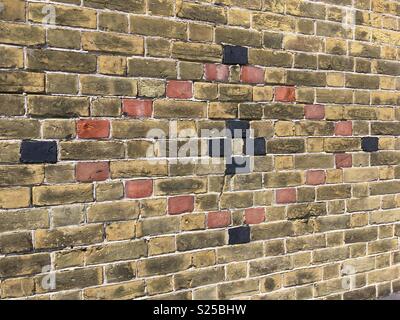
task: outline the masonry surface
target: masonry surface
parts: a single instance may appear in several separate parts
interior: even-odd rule
[[[400,77],[400,2],[379,0],[72,0],[44,1],[0,0],[0,16],[0,299],[65,299],[376,299],[400,291],[400,140]],[[198,133],[203,129],[227,130],[215,139],[194,139],[194,144],[218,147],[201,153],[202,162],[161,153],[163,145],[183,144],[194,137],[178,134],[183,130]],[[167,134],[158,139],[147,136],[155,128]],[[226,138],[230,131],[239,131],[242,135]],[[178,135],[169,130],[175,126]]]

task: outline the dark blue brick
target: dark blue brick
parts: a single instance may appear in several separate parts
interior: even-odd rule
[[[248,130],[250,130],[250,125],[249,121],[237,120],[229,120],[227,121],[226,122],[226,127],[229,132],[230,130],[231,137],[234,138],[246,138],[247,134],[248,134]]]
[[[266,143],[265,138],[256,138],[254,139],[245,139],[244,149],[244,153],[247,155],[262,156],[266,155]]]
[[[362,139],[362,150],[366,152],[374,152],[378,151],[379,147],[379,138],[375,137],[365,137],[363,138]]]
[[[233,175],[243,173],[249,173],[251,172],[250,163],[250,158],[248,157],[234,157],[226,160],[231,162],[226,164],[226,169],[225,174],[228,175]]]
[[[55,141],[22,141],[20,153],[21,154],[20,161],[23,163],[57,163],[57,145]]]
[[[229,139],[210,139],[209,142],[208,146],[209,154],[210,157],[222,157],[231,156],[232,154],[232,149],[231,140]]]
[[[241,226],[239,227],[233,228],[228,230],[229,236],[229,243],[230,245],[239,244],[249,243],[250,241],[250,227],[248,226]]]
[[[234,65],[238,64],[240,65],[244,65],[248,64],[248,48],[243,47],[239,46],[224,46],[223,55],[223,63],[225,64]]]

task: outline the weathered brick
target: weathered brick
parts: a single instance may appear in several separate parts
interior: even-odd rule
[[[67,185],[47,186],[43,186],[33,187],[32,191],[33,197],[33,204],[40,206],[53,205],[64,204],[79,203],[93,201],[93,186],[90,184],[84,184],[82,185]]]
[[[55,19],[55,23],[58,25],[74,27],[89,28],[94,29],[97,27],[96,18],[96,11],[91,9],[58,5],[53,7],[56,13]],[[33,22],[40,23],[44,22],[48,24],[52,21],[47,17],[48,11],[46,5],[38,3],[30,3],[28,7],[28,19]]]
[[[4,257],[0,258],[0,276],[4,277],[30,275],[41,273],[43,267],[50,265],[50,255],[47,253],[40,253],[36,254],[19,256],[14,256]]]
[[[91,222],[116,221],[121,220],[128,220],[137,219],[139,214],[139,203],[134,201],[126,201],[122,202],[104,203],[98,203],[91,205],[88,209],[87,213],[88,221]]]
[[[35,231],[35,248],[40,249],[58,248],[62,248],[70,246],[91,244],[103,241],[103,229],[101,225],[86,225],[88,226],[76,227],[72,227],[52,229],[53,230],[40,229]]]
[[[129,55],[142,55],[144,51],[144,41],[141,37],[133,35],[123,35],[115,33],[89,32],[84,32],[82,35],[82,46],[84,50],[102,52],[119,53]]]
[[[88,265],[104,263],[116,261],[131,260],[146,256],[147,256],[147,243],[142,240],[135,240],[137,241],[124,242],[112,243],[90,247],[87,251],[85,255],[85,260]]]
[[[226,233],[223,231],[209,231],[205,232],[199,232],[188,234],[181,234],[177,236],[177,247],[178,251],[185,251],[203,248],[212,247],[223,246],[226,242]]]

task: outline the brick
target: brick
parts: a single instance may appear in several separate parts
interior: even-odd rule
[[[379,150],[379,138],[375,137],[363,137],[361,143],[362,150],[366,152],[375,152]]]
[[[88,184],[83,184],[81,185],[67,185],[45,186],[40,186],[32,188],[33,200],[33,204],[41,206],[51,205],[66,204],[79,203],[93,201],[93,189],[92,185]]]
[[[335,157],[336,168],[343,168],[352,167],[352,155],[350,154],[336,154]]]
[[[61,160],[97,160],[120,159],[123,157],[124,153],[123,143],[112,141],[83,141],[79,142],[60,142],[61,151],[60,152]]]
[[[114,56],[99,56],[98,58],[98,62],[99,72],[106,75],[119,75],[123,76],[126,74],[127,70],[127,62],[126,58],[122,57]]]
[[[64,248],[69,246],[73,246],[89,244],[93,244],[102,241],[103,237],[103,229],[101,225],[86,225],[88,226],[76,227],[59,228],[51,230],[41,229],[35,231],[35,248],[41,249],[58,248]]]
[[[128,31],[128,24],[129,24],[127,16],[122,14],[110,12],[101,12],[98,17],[99,21],[99,29],[105,31],[112,31],[116,32],[127,33]]]
[[[153,191],[153,183],[151,179],[147,179],[145,180],[135,180],[126,182],[125,187],[125,191],[127,199],[128,198],[142,198],[149,197],[152,195]]]
[[[140,276],[159,275],[182,271],[189,269],[191,265],[191,256],[187,255],[179,254],[181,255],[164,256],[146,259],[139,262],[138,267],[138,275]]]
[[[44,74],[19,71],[10,71],[4,70],[0,72],[0,78],[1,92],[14,93],[25,93],[23,92],[32,93],[39,93],[44,92],[45,88],[45,79]]]
[[[58,5],[53,8],[56,10],[57,14],[55,18],[55,24],[60,25],[73,27],[90,28],[95,29],[97,25],[96,22],[96,11],[90,9]],[[49,23],[46,19],[48,13],[45,5],[37,3],[30,3],[28,9],[28,19],[33,22],[40,23],[44,22]]]
[[[121,113],[121,101],[117,98],[100,98],[96,99],[93,99],[91,105],[91,114],[93,117],[106,116],[119,116]]]
[[[131,16],[130,21],[130,31],[131,33],[149,36],[155,36],[185,40],[187,37],[187,27],[185,23],[174,21],[168,20],[163,18],[142,16]]]
[[[192,82],[188,81],[174,81],[172,80],[167,82],[166,93],[167,97],[171,98],[182,99],[188,99],[192,97],[193,95],[193,86]]]
[[[241,69],[241,81],[245,83],[256,83],[254,84],[260,83],[264,83],[264,70],[260,68],[249,66],[243,66]]]
[[[225,10],[221,7],[216,7],[207,5],[191,3],[182,3],[178,10],[178,15],[179,17],[193,20],[197,20],[225,24],[227,19],[226,18]]]
[[[325,118],[325,110],[324,106],[320,105],[306,105],[304,106],[305,110],[305,117],[306,119],[315,120],[320,120]]]
[[[82,268],[80,269],[70,270],[64,271],[60,271],[55,274],[55,284],[56,288],[60,288],[62,290],[66,290],[83,288],[89,286],[93,286],[101,284],[103,280],[102,272],[102,268]],[[39,292],[45,292],[51,290],[50,288],[43,288],[41,284],[46,280],[42,277],[44,276],[40,276],[35,279],[35,283],[36,287]],[[73,279],[77,279],[74,282]]]
[[[217,263],[227,263],[241,261],[250,260],[260,256],[263,254],[263,246],[259,243],[252,243],[246,244],[238,245],[227,247],[217,249]]]
[[[296,97],[295,88],[293,87],[278,87],[276,88],[275,89],[275,101],[286,102],[292,102],[296,101]]]
[[[306,180],[307,184],[313,185],[317,185],[324,184],[326,179],[325,172],[321,170],[317,170],[319,171],[307,171]]]
[[[4,47],[0,47],[0,57],[2,60],[2,62],[0,62],[0,66],[3,68],[22,68],[24,59],[23,56],[23,52],[20,48]]]
[[[87,95],[100,95],[131,96],[137,96],[137,81],[127,78],[100,77],[98,76],[85,75],[80,77],[80,82],[82,94]]]
[[[77,76],[73,75],[59,74],[47,74],[46,81],[46,92],[50,93],[69,94],[77,94],[78,92],[78,80]]]
[[[302,119],[304,116],[304,111],[303,107],[299,106],[283,104],[274,104],[272,105],[268,105],[264,106],[264,117],[268,119],[290,120],[293,119]]]
[[[134,176],[141,177],[149,175],[156,176],[163,176],[167,175],[168,167],[166,161],[136,160],[130,160],[126,161],[114,161],[110,163],[111,176],[113,179],[118,178],[131,178]]]
[[[36,70],[41,71],[41,70],[58,71],[71,72],[90,73],[96,71],[96,57],[93,55],[82,54],[82,53],[53,50],[36,50],[32,49],[27,51],[27,67],[32,70]]]
[[[32,275],[37,274],[42,272],[43,267],[50,265],[50,255],[45,253],[40,253],[36,254],[27,255],[19,256],[14,256],[4,257],[0,259],[0,273],[1,277],[19,276]]]
[[[156,219],[145,220],[138,224],[136,235],[138,237],[148,236],[155,235],[163,235],[177,232],[179,229],[179,217],[161,217]]]
[[[0,232],[7,232],[23,230],[32,230],[40,228],[47,228],[49,225],[49,219],[48,212],[43,209],[31,209],[27,210],[23,209],[24,210],[8,211],[0,211],[0,215],[2,220],[2,224],[0,228]]]
[[[250,242],[250,228],[247,226],[242,226],[238,227],[232,228],[228,230],[229,238],[229,244],[232,245],[248,243]]]
[[[153,108],[152,100],[127,99],[124,99],[122,103],[122,110],[124,114],[130,117],[139,118],[145,118],[150,117],[152,116]]]
[[[89,163],[85,162],[77,163],[76,170],[76,177],[77,181],[84,182],[99,181],[103,181],[108,179],[110,174],[109,166],[109,162],[97,162]]]
[[[156,100],[154,103],[154,117],[157,118],[206,118],[207,104],[206,102],[195,101],[165,100]]]
[[[142,240],[136,240],[134,241],[113,243],[109,243],[104,245],[99,245],[89,248],[85,254],[85,258],[87,265],[91,265],[95,264],[127,260],[131,260],[146,256],[147,254],[147,244]]]
[[[32,239],[32,234],[28,232],[20,232],[16,233],[0,235],[0,251],[2,254],[23,253],[31,252],[33,250]]]
[[[0,166],[0,186],[13,186],[30,185],[41,184],[44,179],[44,169],[42,165],[6,165],[4,166]]]
[[[83,32],[82,35],[82,46],[84,50],[91,51],[95,51],[111,53],[118,53],[130,55],[142,55],[144,51],[144,43],[143,38],[135,35],[123,35],[115,33],[89,32]]]
[[[335,124],[335,135],[340,136],[351,136],[352,134],[353,129],[352,122],[350,121],[343,121]]]
[[[16,279],[9,279],[4,281],[1,287],[2,289],[1,299],[10,298],[16,298],[33,295],[34,291],[34,283],[33,279],[23,278],[18,278]]]
[[[221,64],[213,64],[207,63],[209,64],[205,64],[204,71],[205,69],[205,80],[210,81],[221,81],[223,82],[228,80],[229,76],[229,66]]]
[[[11,209],[29,207],[31,201],[30,188],[24,187],[14,187],[10,188],[0,188],[0,209]]]
[[[291,203],[296,202],[296,189],[292,188],[288,188],[286,189],[277,190],[276,193],[276,202],[279,203]]]
[[[86,98],[77,97],[51,96],[28,96],[28,113],[33,116],[40,117],[44,117],[67,118],[81,116],[89,116],[89,100]]]
[[[176,78],[177,74],[176,67],[176,62],[169,60],[148,59],[138,58],[129,58],[128,61],[128,76],[136,76],[154,78]]]
[[[245,210],[245,223],[248,224],[259,224],[265,221],[265,209],[263,208],[251,208]]]
[[[127,283],[121,284],[110,285],[99,287],[92,288],[84,290],[84,295],[86,299],[91,300],[101,300],[132,299],[140,297],[145,294],[145,285],[143,280],[139,280],[137,281],[131,281]]]
[[[231,215],[229,211],[219,211],[215,212],[209,212],[207,215],[207,224],[208,228],[218,228],[227,227],[231,222]]]
[[[298,139],[276,139],[272,140],[267,141],[267,152],[270,153],[276,154],[297,153],[303,153],[305,149],[305,147],[304,140]]]
[[[221,62],[221,58],[222,52],[221,46],[215,45],[196,43],[174,42],[172,48],[172,57],[188,61],[216,62]]]
[[[223,51],[223,63],[229,65],[233,64],[246,65],[248,62],[248,49],[244,47],[236,46],[224,46]]]
[[[173,215],[174,214],[179,214],[188,212],[192,212],[194,209],[194,197],[192,196],[180,196],[176,197],[172,197],[168,199],[168,213]]]
[[[16,24],[5,22],[0,22],[0,42],[8,44],[23,45],[32,46],[41,45],[45,43],[45,31],[42,27],[20,24]]]
[[[79,120],[77,123],[77,134],[79,138],[84,139],[91,139],[108,138],[108,137],[110,133],[110,124],[108,120]]]
[[[272,50],[250,49],[249,56],[249,63],[253,65],[259,65],[269,67],[290,67],[293,62],[293,58],[291,54],[286,52],[281,52]],[[269,74],[270,82],[274,83],[276,79],[278,83],[282,83],[280,78],[281,74],[279,72],[277,73]]]
[[[78,30],[62,29],[56,28],[54,29],[49,29],[47,33],[47,40],[50,47],[53,47],[69,49],[81,49],[81,35]]]
[[[219,246],[223,246],[226,242],[225,231],[216,231],[199,232],[187,234],[181,234],[177,236],[177,247],[178,251],[184,251],[197,249],[204,248],[209,248]]]

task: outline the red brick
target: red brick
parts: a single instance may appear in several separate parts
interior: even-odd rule
[[[313,170],[311,171],[307,171],[306,176],[306,183],[310,185],[317,185],[324,184],[326,179],[326,176],[324,171],[322,170]]]
[[[108,120],[79,120],[77,123],[77,133],[79,138],[85,139],[89,139],[108,138],[110,133],[110,124]]]
[[[260,68],[251,66],[243,66],[241,70],[241,81],[247,83],[257,83],[261,84],[264,83],[264,70]]]
[[[316,120],[320,120],[325,118],[325,107],[322,105],[305,105],[305,118],[308,119]]]
[[[336,154],[335,157],[336,168],[343,168],[352,167],[352,155],[350,154]]]
[[[229,77],[229,66],[220,64],[206,64],[205,67],[205,79],[208,81],[227,81]]]
[[[276,190],[276,203],[283,204],[288,203],[292,203],[296,202],[296,189],[294,188],[288,188],[284,189]]]
[[[192,212],[194,209],[194,196],[178,196],[176,197],[172,197],[168,199],[168,213],[173,215],[175,214],[179,214],[188,212]]]
[[[275,90],[275,101],[284,102],[294,102],[296,101],[295,88],[293,87],[276,87]]]
[[[129,181],[127,182],[125,187],[126,193],[126,197],[129,198],[143,198],[151,196],[153,192],[153,181],[150,179],[144,179],[142,180],[137,180]]]
[[[215,212],[210,212],[208,213],[207,222],[208,228],[219,228],[228,226],[231,222],[231,215],[229,211],[219,211]]]
[[[128,116],[138,118],[151,117],[153,108],[152,104],[152,100],[127,99],[123,99],[123,112]]]
[[[168,81],[166,90],[167,94],[167,97],[172,98],[183,99],[187,99],[192,98],[193,94],[192,83],[191,81],[186,81],[170,80],[172,81]]]
[[[257,224],[261,223],[265,221],[265,209],[263,208],[250,208],[245,210],[245,223],[248,224]]]
[[[109,163],[107,162],[79,162],[76,167],[76,177],[77,181],[83,182],[102,181],[109,179]]]
[[[351,136],[352,134],[352,122],[350,121],[340,121],[342,122],[337,122],[335,125],[335,135],[340,136]]]

